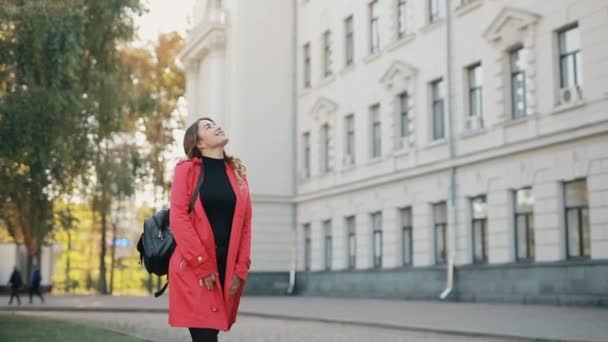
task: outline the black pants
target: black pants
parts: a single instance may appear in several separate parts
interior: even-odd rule
[[[193,342],[216,342],[218,341],[218,337],[219,331],[214,329],[196,328],[189,328],[189,331]]]
[[[18,291],[18,289],[11,288],[9,303],[9,305],[12,304],[13,300],[13,297],[16,297],[17,301],[17,302],[20,306],[21,303],[20,298]]]
[[[219,330],[203,328],[188,328],[193,342],[217,342],[218,338]],[[221,285],[224,286],[225,278],[225,272],[227,260],[227,247],[218,246],[216,255],[217,257],[218,271]]]
[[[36,294],[40,299],[43,304],[44,302],[44,298],[41,293],[40,291],[40,287],[38,286],[31,286],[29,292],[29,303],[31,304],[33,301],[33,295]]]

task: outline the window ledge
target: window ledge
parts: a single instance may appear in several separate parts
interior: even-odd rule
[[[445,18],[441,18],[433,22],[427,22],[427,24],[423,27],[421,28],[421,32],[426,33],[427,33],[441,26],[445,22]]]
[[[483,0],[475,0],[468,3],[457,6],[455,10],[455,14],[458,16],[462,16],[478,8],[483,4]]]
[[[335,74],[331,74],[333,75],[325,77],[315,86],[315,89],[318,89],[326,86],[333,82],[336,78]]]
[[[355,69],[355,64],[353,61],[350,65],[346,66],[339,72],[341,76],[345,75],[349,73],[353,70]]]
[[[381,49],[380,51],[372,53],[367,56],[363,59],[364,63],[366,63],[368,64],[378,59],[383,55],[383,51]]]
[[[488,132],[489,131],[485,128],[478,128],[480,129],[471,130],[467,130],[464,132],[460,134],[460,138],[465,139],[474,137],[482,135]]]
[[[383,158],[381,157],[376,157],[369,159],[365,164],[366,166],[370,166],[373,165],[378,164],[383,161]]]
[[[341,171],[342,173],[346,173],[351,171],[355,169],[356,167],[356,163],[351,163],[353,164],[344,164],[342,167]]]
[[[307,87],[305,88],[301,88],[298,96],[300,97],[304,97],[310,94],[312,91],[311,87]]]
[[[435,140],[428,143],[425,147],[425,149],[435,148],[436,147],[446,144],[448,142],[446,138],[442,138],[442,139]]]
[[[558,114],[576,109],[583,107],[587,104],[584,100],[580,100],[573,103],[567,104],[559,104],[555,106],[553,112],[550,113],[553,115]]]
[[[405,156],[409,154],[410,152],[410,148],[406,146],[402,146],[404,147],[399,147],[398,149],[394,151],[393,156],[394,158]]]
[[[413,33],[409,33],[404,36],[405,37],[400,38],[389,45],[387,48],[388,51],[393,51],[397,49],[406,45],[411,42],[415,39],[415,34]]]
[[[508,120],[499,125],[505,127],[510,127],[519,125],[527,122],[532,119],[536,119],[537,118],[537,114],[531,114],[526,116],[518,118]]]

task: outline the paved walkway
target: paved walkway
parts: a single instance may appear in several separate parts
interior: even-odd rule
[[[608,310],[596,308],[495,304],[419,302],[388,300],[347,299],[307,297],[243,297],[239,314],[252,317],[301,320],[332,323],[342,323],[362,326],[455,334],[475,336],[516,337],[549,341],[585,341],[608,342]],[[62,297],[49,297],[44,305],[36,304],[32,305],[24,304],[20,307],[7,305],[8,298],[0,298],[0,310],[32,310],[118,312],[148,312],[165,313],[167,308],[167,295],[157,299],[150,297],[102,297],[98,296],[84,297],[70,296]]]

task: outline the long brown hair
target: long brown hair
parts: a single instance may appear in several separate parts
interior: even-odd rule
[[[198,158],[202,158],[202,154],[197,145],[200,139],[198,135],[198,125],[200,121],[207,120],[216,123],[211,118],[203,117],[197,120],[186,130],[183,143],[184,151],[189,159]],[[224,157],[226,160],[236,173],[239,185],[242,185],[242,180],[246,178],[246,168],[239,158],[227,154],[224,150]]]

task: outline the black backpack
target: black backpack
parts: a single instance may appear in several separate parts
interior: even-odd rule
[[[176,243],[171,231],[169,209],[163,208],[144,221],[144,230],[137,244],[137,249],[140,254],[140,263],[143,263],[148,272],[160,276],[167,275],[171,256],[176,247]],[[202,165],[201,169],[196,187],[193,194],[188,210],[188,215],[192,212],[204,178]],[[164,293],[168,285],[168,280],[161,290],[154,293],[154,297],[158,297]]]

